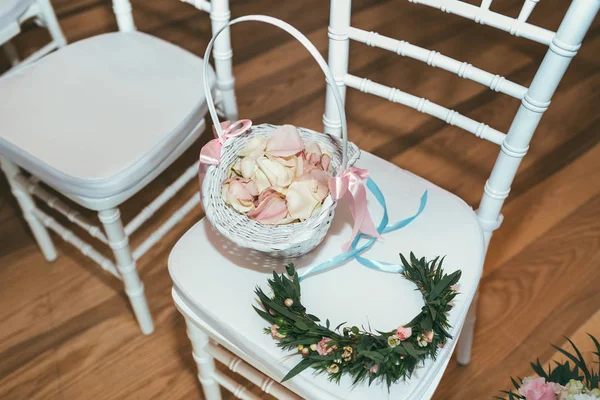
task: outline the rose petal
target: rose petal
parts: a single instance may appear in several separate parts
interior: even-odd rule
[[[242,175],[241,168],[241,160],[239,159],[237,159],[233,164],[231,168],[234,173],[241,176]]]
[[[287,216],[288,212],[285,200],[277,193],[271,193],[261,201],[256,209],[248,213],[247,216],[251,219],[263,224],[277,224]]]
[[[304,149],[304,144],[295,127],[291,125],[283,125],[274,131],[272,135],[268,140],[266,146],[266,153],[273,156],[285,157],[297,154]]]
[[[255,136],[246,143],[246,146],[237,154],[241,157],[248,156],[253,156],[257,158],[263,155],[266,147],[267,138],[263,136]]]
[[[302,175],[304,171],[304,161],[302,157],[296,157],[296,163],[295,174],[297,177]]]
[[[270,155],[266,156],[272,160],[277,162],[283,165],[284,167],[289,168],[295,167],[297,163],[297,161],[296,161],[298,157],[294,155],[293,156],[283,157],[278,157]]]
[[[330,167],[331,159],[330,155],[324,154],[321,157],[321,167],[324,171],[328,172]]]
[[[316,187],[316,180],[312,180],[295,181],[289,186],[286,197],[288,210],[291,217],[303,220],[308,219],[312,214],[316,206],[320,204],[320,201],[315,197]]]
[[[251,179],[253,180],[256,185],[257,189],[259,193],[271,186],[271,184],[268,179],[266,175],[259,169],[257,168],[254,174]]]
[[[321,148],[315,140],[308,141],[305,147],[305,151],[306,153],[310,153],[318,155],[320,157],[322,154]]]
[[[254,174],[256,171],[258,167],[256,161],[258,159],[253,156],[247,156],[243,158],[242,158],[240,162],[240,166],[241,174],[244,178],[251,178]]]
[[[328,185],[329,178],[329,174],[326,172],[320,169],[313,167],[312,168],[305,172],[300,176],[296,179],[299,180],[307,180],[314,179],[326,185]]]
[[[256,160],[259,169],[263,172],[269,181],[271,186],[278,186],[287,187],[291,182],[292,177],[285,167],[281,164],[266,157],[262,157]]]
[[[222,196],[226,203],[230,204],[235,209],[239,212],[245,213],[254,209],[254,196],[251,192],[251,190],[255,189],[255,186],[249,182],[245,183],[238,178],[232,178],[225,181],[222,186]]]

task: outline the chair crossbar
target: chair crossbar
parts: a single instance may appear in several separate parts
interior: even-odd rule
[[[525,0],[525,1],[517,19],[518,21],[522,22],[526,22],[535,7],[539,1],[540,0]]]
[[[37,208],[32,211],[38,219],[49,229],[57,233],[65,241],[71,244],[81,252],[82,254],[91,259],[99,265],[105,270],[117,278],[122,279],[117,269],[113,263],[94,249],[92,245],[84,241],[71,231],[59,223],[49,215]]]
[[[532,24],[497,13],[485,8],[476,6],[456,0],[408,0],[413,3],[424,5],[439,9],[444,12],[455,14],[472,20],[483,25],[487,25],[510,33],[512,35],[525,38],[549,46],[554,36],[555,32],[546,29]]]
[[[506,79],[499,75],[495,75],[481,69],[477,68],[466,62],[461,62],[446,56],[436,51],[416,46],[408,42],[387,37],[374,32],[351,27],[348,33],[350,39],[393,52],[399,55],[421,61],[433,67],[437,67],[453,73],[460,77],[474,81],[490,88],[495,91],[503,93],[518,99],[522,100],[525,95],[527,88]]]
[[[74,223],[86,231],[91,236],[96,238],[105,244],[109,243],[101,228],[91,223],[77,211],[71,208],[59,198],[53,195],[40,186],[38,178],[32,176],[29,180],[19,174],[15,179],[27,189],[29,193],[34,195],[45,203],[51,208],[62,214],[64,216],[70,221]]]
[[[128,237],[134,232],[163,206],[167,202],[172,198],[192,179],[197,176],[198,171],[199,161],[197,161],[191,166],[178,178],[170,185],[136,216],[128,223],[124,229]]]
[[[183,206],[169,217],[164,223],[133,251],[132,255],[136,261],[140,258],[153,246],[159,241],[180,221],[192,210],[200,203],[200,196],[197,191]]]
[[[420,98],[397,89],[373,82],[365,78],[361,78],[350,74],[345,74],[344,83],[349,87],[384,98],[392,102],[399,103],[440,119],[451,125],[454,125],[472,133],[478,137],[499,145],[502,144],[506,136],[505,134],[492,128],[487,125],[464,116],[453,110],[448,109],[424,98]]]
[[[298,400],[302,399],[280,384],[237,357],[236,357],[220,346],[216,344],[210,343],[207,347],[207,351],[217,360],[228,367],[231,371],[242,376],[260,388],[264,392],[270,394],[274,397],[281,400]]]
[[[192,5],[196,8],[200,10],[205,12],[210,13],[212,8],[210,1],[206,0],[181,0],[182,2],[187,3]]]

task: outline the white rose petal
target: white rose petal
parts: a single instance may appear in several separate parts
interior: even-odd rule
[[[237,154],[242,157],[251,155],[257,158],[263,155],[266,147],[267,138],[262,136],[255,136],[247,142],[246,146]]]
[[[242,175],[241,168],[241,160],[239,159],[237,159],[234,163],[231,168],[234,173],[241,176]]]
[[[265,157],[262,157],[256,160],[259,169],[264,173],[272,186],[281,186],[286,187],[291,184],[291,179],[290,175],[285,167],[281,164]]]
[[[240,169],[241,175],[245,178],[250,178],[253,176],[257,169],[257,165],[256,158],[252,156],[247,156],[243,158],[242,158],[240,162]]]
[[[316,141],[314,140],[312,140],[307,143],[305,147],[305,152],[308,153],[313,153],[319,156],[323,155],[322,154],[322,151],[320,147]]]
[[[252,175],[252,180],[255,182],[257,189],[259,193],[266,189],[270,187],[271,185],[267,177],[261,170],[257,168],[253,176]]]
[[[289,213],[292,218],[296,218],[302,220],[308,219],[312,214],[314,210],[321,202],[315,198],[314,192],[315,186],[315,182],[312,180],[305,180],[303,181],[295,181],[289,186],[286,197]]]

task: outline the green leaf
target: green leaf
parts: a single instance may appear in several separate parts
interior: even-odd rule
[[[296,321],[295,326],[299,329],[303,331],[305,331],[309,330],[309,326],[305,323],[301,321]]]
[[[415,358],[418,358],[418,356],[426,353],[426,351],[422,350],[416,349],[412,343],[408,342],[402,342],[402,347],[406,350],[409,355]]]
[[[539,358],[536,361],[536,363],[530,363],[531,367],[538,376],[546,379],[547,381],[549,377],[543,368],[540,363]]]
[[[430,304],[428,306],[430,313],[432,321],[433,322],[435,322],[437,315],[437,313],[434,306]]]
[[[514,378],[510,377],[511,381],[513,384],[513,385],[517,391],[518,391],[518,390],[520,387],[520,385],[516,382]]]
[[[320,322],[320,319],[317,317],[311,314],[307,314],[307,317],[313,321],[316,322]]]
[[[450,286],[455,279],[461,275],[461,271],[460,270],[448,275],[446,275],[431,291],[428,296],[428,300],[432,301],[436,300],[437,296],[449,286]]]
[[[264,319],[270,323],[273,324],[274,322],[274,317],[272,316],[268,313],[264,311],[257,308],[258,307],[253,306],[254,310]]]
[[[329,329],[330,327],[330,322],[328,318],[326,321],[326,328]]]
[[[383,361],[384,357],[382,354],[376,351],[361,351],[359,354],[359,356],[363,356],[373,360],[379,362]]]
[[[290,370],[282,380],[282,382],[284,382],[292,378],[304,370],[311,366],[314,362],[314,360],[308,359],[303,359],[302,361],[298,363],[295,367]]]
[[[293,263],[289,263],[291,264],[286,265],[286,270],[287,274],[291,277],[294,276],[295,272],[295,268]]]
[[[346,323],[347,322],[343,322],[341,323],[333,330],[337,331],[340,327]]]
[[[431,331],[433,326],[433,322],[431,316],[429,315],[425,315],[420,324],[423,330],[426,331]]]

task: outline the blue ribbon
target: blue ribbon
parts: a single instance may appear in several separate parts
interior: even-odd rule
[[[366,267],[383,272],[397,273],[402,271],[402,266],[365,258],[360,255],[372,247],[376,240],[376,238],[361,233],[356,236],[349,250],[338,255],[317,265],[310,267],[299,274],[299,281],[305,278],[319,273],[337,266],[353,258]],[[419,216],[425,208],[427,201],[427,190],[421,195],[420,206],[416,214],[412,216],[392,224],[388,225],[389,219],[385,197],[379,188],[371,178],[367,178],[366,186],[373,194],[378,203],[383,207],[383,216],[376,230],[381,234],[388,233],[402,228],[406,226]],[[364,244],[359,247],[358,244],[364,238],[368,239]]]

